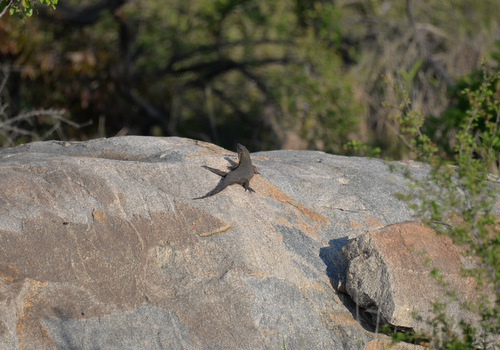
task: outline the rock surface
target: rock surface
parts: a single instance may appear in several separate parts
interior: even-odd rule
[[[476,284],[473,277],[461,277],[461,268],[468,268],[462,249],[452,243],[449,237],[435,235],[432,230],[424,226],[417,220],[390,225],[382,229],[373,230],[361,235],[347,243],[342,250],[348,261],[346,288],[347,292],[358,305],[372,312],[374,317],[380,317],[382,322],[429,333],[425,321],[433,316],[429,311],[431,302],[445,297],[445,291],[457,291],[462,301],[471,300],[476,293]],[[466,315],[456,302],[450,302],[445,315],[459,319]],[[443,282],[447,284],[446,288],[430,275],[431,269],[438,269]],[[411,315],[416,310],[423,320],[419,321]]]
[[[376,332],[357,312],[350,298],[336,291],[337,284],[345,281],[346,261],[340,251],[346,242],[364,232],[412,219],[411,212],[393,194],[406,188],[404,179],[378,160],[335,156],[313,151],[274,151],[251,154],[260,174],[252,179],[251,186],[257,193],[248,193],[240,186],[231,186],[215,196],[201,200],[191,200],[213,189],[220,179],[201,165],[224,169],[236,158],[234,153],[210,144],[179,138],[118,137],[84,142],[36,142],[0,152],[0,349],[283,349],[283,340],[287,349],[372,349],[387,343],[388,338]],[[424,171],[414,166],[415,173]]]

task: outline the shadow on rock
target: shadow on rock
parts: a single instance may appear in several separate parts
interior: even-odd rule
[[[348,236],[336,239],[334,239],[329,241],[329,246],[321,248],[319,256],[327,267],[326,273],[333,287],[342,303],[365,330],[373,332],[375,329],[372,322],[372,316],[370,313],[359,307],[345,291],[347,262],[341,251],[343,246],[348,242]]]

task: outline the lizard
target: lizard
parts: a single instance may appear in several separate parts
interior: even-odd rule
[[[245,191],[256,192],[249,186],[249,182],[255,174],[259,174],[252,163],[248,149],[244,146],[238,143],[237,146],[237,150],[239,163],[233,169],[228,172],[206,166],[203,167],[216,174],[224,178],[212,191],[201,197],[193,198],[194,199],[203,199],[214,195],[220,192],[230,185],[239,184],[245,188]]]

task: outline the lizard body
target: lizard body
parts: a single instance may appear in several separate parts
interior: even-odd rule
[[[210,192],[203,196],[193,199],[203,199],[214,195],[220,192],[230,185],[239,184],[243,186],[247,190],[251,192],[256,192],[249,186],[249,182],[254,175],[258,173],[253,165],[251,161],[250,154],[246,147],[240,144],[237,144],[237,150],[239,162],[237,166],[230,171],[226,172],[206,166],[203,167],[224,178],[221,183]]]

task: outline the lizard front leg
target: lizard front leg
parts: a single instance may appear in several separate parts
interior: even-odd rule
[[[247,180],[245,180],[242,185],[245,189],[245,191],[255,192],[249,185],[249,181]]]

